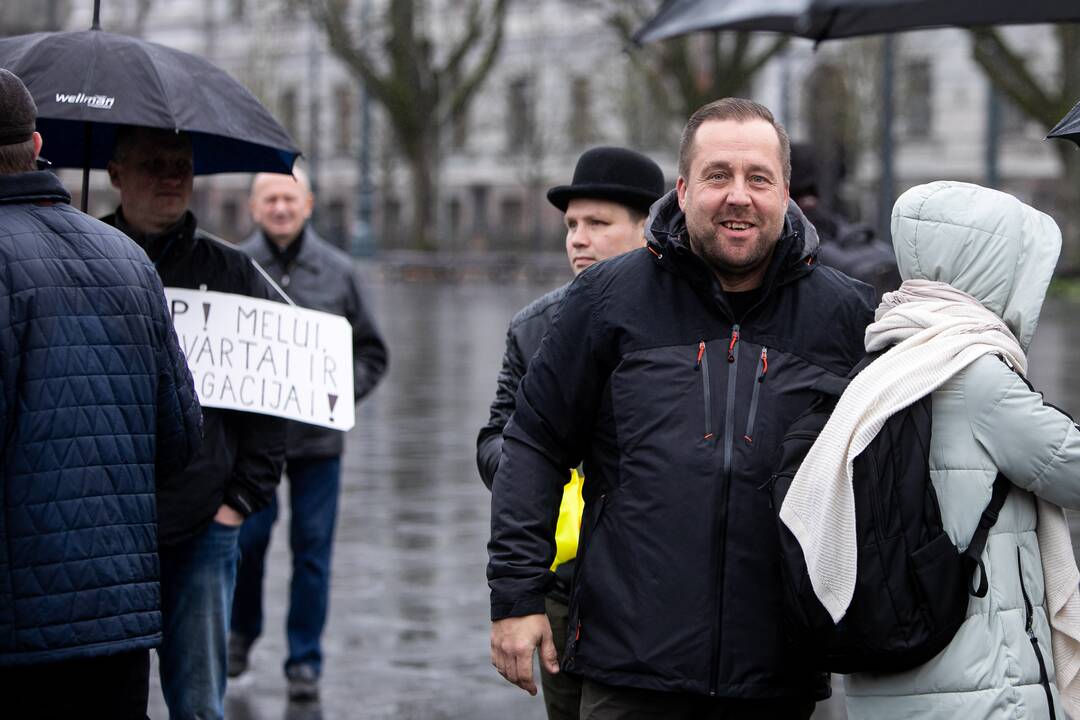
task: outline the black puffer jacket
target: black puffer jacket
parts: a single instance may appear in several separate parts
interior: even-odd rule
[[[164,545],[173,545],[197,534],[209,525],[221,504],[226,503],[246,516],[269,504],[283,469],[286,421],[272,416],[203,407],[203,445],[184,471],[158,479],[157,493],[159,542]],[[196,289],[205,286],[206,290],[277,300],[277,295],[259,274],[246,254],[198,232],[194,215],[188,212],[177,226],[163,234],[149,237],[141,235],[124,223],[121,209],[102,220],[122,230],[140,244],[154,263],[165,287]]]
[[[652,209],[648,246],[585,270],[573,283],[518,390],[515,412],[505,430],[502,460],[493,488],[489,575],[493,619],[543,612],[543,595],[551,580],[552,541],[561,489],[567,470],[584,461],[586,507],[571,605],[565,669],[613,685],[748,698],[827,696],[827,679],[810,671],[785,643],[782,626],[776,525],[764,485],[770,476],[777,446],[788,424],[809,404],[815,384],[843,377],[863,354],[863,330],[872,317],[869,287],[814,262],[817,237],[793,203],[758,302],[736,321],[713,273],[686,245],[684,219],[672,192]]]

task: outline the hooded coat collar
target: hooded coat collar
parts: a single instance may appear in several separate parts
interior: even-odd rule
[[[685,215],[679,206],[677,190],[672,190],[652,206],[646,225],[646,244],[661,267],[686,279],[701,296],[719,305],[730,319],[734,319],[733,313],[717,278],[709,266],[690,248],[686,230]],[[820,245],[817,231],[794,202],[789,201],[783,228],[769,267],[763,280],[759,304],[779,286],[803,276],[812,271]]]

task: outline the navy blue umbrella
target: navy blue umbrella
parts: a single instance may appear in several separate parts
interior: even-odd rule
[[[105,168],[112,153],[117,125],[132,125],[188,132],[192,139],[195,174],[235,172],[291,172],[294,160],[300,153],[289,135],[249,91],[221,69],[202,58],[155,43],[99,30],[95,13],[94,29],[88,31],[37,33],[0,39],[0,67],[15,73],[26,84],[38,107],[38,128],[45,140],[44,154],[55,167],[84,168],[84,205],[89,168]]]

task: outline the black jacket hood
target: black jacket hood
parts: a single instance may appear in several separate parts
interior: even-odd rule
[[[648,247],[659,256],[670,250],[682,249],[690,253],[686,230],[685,215],[679,205],[677,191],[673,189],[651,207],[646,226],[646,239]],[[800,241],[792,245],[784,256],[786,266],[794,263],[811,264],[816,258],[820,244],[817,231],[794,201],[789,199],[781,239],[796,238]]]

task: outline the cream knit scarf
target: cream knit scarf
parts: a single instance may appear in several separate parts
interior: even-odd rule
[[[926,396],[979,357],[991,353],[1000,354],[1022,372],[1026,372],[1026,354],[1004,322],[969,295],[941,282],[909,279],[898,291],[886,294],[866,332],[866,349],[871,352],[891,348],[853,379],[794,478],[781,509],[780,518],[795,536],[803,551],[814,592],[836,623],[845,615],[854,591],[857,555],[852,470],[853,460],[878,433],[886,419],[918,398]],[[1057,684],[1069,713],[1080,717],[1080,580],[1063,509],[1039,498],[1038,538],[1043,566]]]

